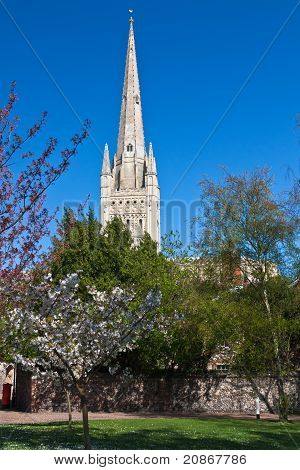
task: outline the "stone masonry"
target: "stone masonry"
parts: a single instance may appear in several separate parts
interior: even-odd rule
[[[186,412],[226,412],[253,413],[255,409],[255,400],[257,396],[257,391],[247,379],[231,375],[209,374],[206,378],[196,377],[150,378],[121,378],[99,373],[94,379],[89,389],[89,408],[93,411],[125,411],[129,412],[138,411],[148,411],[169,412],[173,411]],[[33,379],[31,403],[31,411],[38,411],[44,410],[53,411],[62,411],[66,409],[65,396],[60,388]],[[300,410],[300,384],[298,374],[288,378],[286,385],[289,397],[291,412],[296,412]],[[265,396],[270,406],[276,410],[277,394],[275,383],[272,377],[258,380],[256,384],[260,393]],[[73,395],[72,402],[74,409],[79,409],[79,403],[77,398]],[[265,403],[261,400],[261,412],[269,411]]]

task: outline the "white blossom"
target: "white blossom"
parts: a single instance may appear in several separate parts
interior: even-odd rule
[[[136,340],[152,328],[155,320],[155,312],[161,301],[161,296],[159,292],[151,291],[146,295],[143,302],[137,305],[135,295],[132,290],[125,290],[118,287],[111,292],[99,291],[93,286],[87,287],[88,299],[83,301],[79,295],[79,274],[75,273],[68,276],[57,285],[53,285],[52,278],[48,275],[39,286],[32,286],[25,303],[26,307],[15,308],[11,313],[11,319],[18,338],[28,339],[30,344],[30,351],[35,351],[31,360],[23,356],[17,358],[27,367],[38,366],[40,373],[57,374],[63,374],[67,381],[76,381],[86,383],[97,367],[101,365],[109,365],[111,361],[119,352],[135,348]],[[21,345],[16,342],[15,346],[16,356]]]

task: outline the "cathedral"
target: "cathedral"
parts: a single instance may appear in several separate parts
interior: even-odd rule
[[[156,162],[151,142],[147,153],[144,138],[141,98],[138,73],[133,23],[133,18],[130,18],[130,27],[123,89],[117,149],[111,164],[108,145],[105,146],[100,182],[101,187],[100,198],[101,223],[104,227],[113,217],[120,217],[130,230],[135,244],[137,245],[145,232],[149,233],[152,238],[159,246],[160,240],[160,192],[157,175]]]

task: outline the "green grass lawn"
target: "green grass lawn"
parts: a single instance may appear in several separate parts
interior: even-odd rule
[[[96,420],[90,421],[90,425],[92,445],[94,449],[225,449],[300,449],[300,422],[285,424],[277,422],[225,419],[127,419],[125,420]],[[82,449],[82,426],[80,422],[76,422],[70,431],[66,423],[61,423],[22,425],[0,425],[0,449]]]

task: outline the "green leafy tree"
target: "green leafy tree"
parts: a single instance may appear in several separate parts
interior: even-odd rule
[[[100,223],[95,219],[94,212],[90,209],[87,216],[78,220],[71,210],[66,211],[54,242],[51,266],[51,270],[54,280],[58,282],[72,272],[80,271],[83,296],[87,285],[93,285],[102,290],[109,291],[115,287],[128,288],[133,288],[136,295],[141,301],[150,290],[156,289],[160,291],[162,296],[158,311],[160,319],[160,328],[154,327],[146,339],[142,337],[138,350],[118,356],[117,361],[123,368],[129,367],[136,373],[150,373],[169,361],[168,354],[172,352],[170,348],[170,340],[173,330],[177,328],[178,323],[175,318],[180,307],[181,300],[184,296],[184,273],[177,265],[163,254],[158,252],[157,244],[151,239],[150,235],[146,233],[138,246],[133,246],[132,238],[128,229],[119,218],[115,218],[102,229]],[[178,350],[181,350],[178,331]]]
[[[279,395],[278,411],[281,419],[287,419],[288,403],[284,385],[286,375],[290,370],[290,364],[284,352],[291,342],[285,340],[288,329],[293,338],[297,333],[299,310],[294,311],[295,321],[284,318],[289,308],[289,295],[279,297],[280,289],[271,281],[280,274],[290,277],[290,284],[299,261],[299,224],[293,207],[287,200],[283,201],[272,192],[272,179],[267,169],[260,169],[252,173],[239,176],[225,175],[224,181],[218,183],[208,180],[201,181],[203,211],[198,220],[199,236],[197,244],[202,266],[202,277],[209,280],[216,288],[215,297],[218,291],[236,289],[238,285],[248,286],[239,296],[239,303],[234,298],[238,313],[245,311],[245,316],[239,316],[242,335],[238,343],[240,347],[239,358],[252,374],[270,371],[275,377]],[[251,324],[251,335],[246,334]]]

